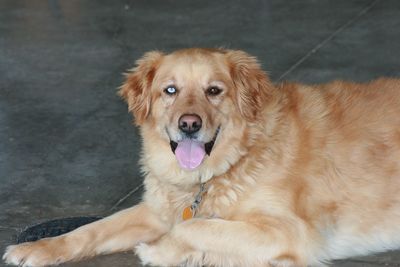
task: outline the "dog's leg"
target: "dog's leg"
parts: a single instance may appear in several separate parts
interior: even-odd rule
[[[132,208],[124,210],[98,221],[83,226],[69,233],[57,237],[47,238],[34,242],[28,242],[17,245],[9,246],[4,254],[3,259],[8,263],[23,266],[44,266],[57,264],[64,262],[93,256],[97,254],[103,254],[122,251],[126,251],[134,248],[134,246],[140,242],[150,242],[157,239],[168,230],[150,210],[145,204],[140,204]]]
[[[292,222],[284,222],[276,220],[273,224],[263,223],[253,223],[241,221],[228,221],[220,219],[192,219],[192,220],[176,225],[171,231],[155,242],[148,244],[141,244],[136,247],[136,252],[144,263],[160,266],[176,266],[185,263],[190,266],[272,266],[304,266],[311,261],[307,252],[310,248],[305,232],[296,232],[301,228],[293,227]]]

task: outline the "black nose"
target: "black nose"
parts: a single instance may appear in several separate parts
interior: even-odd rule
[[[202,121],[200,117],[198,115],[194,114],[185,114],[180,117],[178,122],[179,128],[181,131],[187,134],[191,134],[196,132],[200,130],[202,126]]]

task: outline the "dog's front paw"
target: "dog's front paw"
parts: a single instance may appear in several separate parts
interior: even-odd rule
[[[17,245],[8,246],[4,255],[3,254],[3,259],[7,264],[11,264],[26,267],[34,267],[41,266],[56,265],[66,260],[62,255],[57,255],[57,248],[51,246],[47,240],[42,240],[35,242],[29,242]]]
[[[141,260],[144,265],[159,266],[177,266],[181,265],[186,261],[187,257],[182,249],[175,244],[170,243],[165,240],[161,239],[161,240],[152,244],[148,244],[142,243],[138,245],[135,249],[138,256]]]
[[[153,264],[155,259],[159,257],[158,256],[155,249],[151,246],[147,244],[143,243],[141,243],[135,247],[135,252],[138,256],[140,259],[143,265]]]

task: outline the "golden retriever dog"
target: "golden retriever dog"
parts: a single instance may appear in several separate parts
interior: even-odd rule
[[[327,264],[330,260],[400,248],[400,80],[383,78],[364,84],[339,81],[313,86],[294,83],[272,84],[255,58],[242,51],[192,48],[165,54],[157,51],[146,53],[128,75],[119,93],[126,100],[140,130],[143,141],[141,163],[144,174],[145,193],[141,203],[133,207],[60,236],[8,247],[4,256],[6,263],[25,266],[45,266],[110,253],[134,249],[144,264],[155,266],[319,266]]]

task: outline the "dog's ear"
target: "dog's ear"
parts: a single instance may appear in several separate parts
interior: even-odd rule
[[[156,50],[151,52],[148,52],[140,59],[136,63],[136,67],[129,71],[126,75],[126,82],[120,87],[119,94],[121,96],[127,101],[128,105],[129,111],[132,112],[135,118],[135,123],[139,126],[143,124],[150,112],[151,102],[151,98],[150,89],[158,66],[164,54]]]
[[[262,69],[256,58],[242,51],[228,50],[226,53],[226,57],[229,65],[231,78],[236,88],[236,94],[234,98],[241,114],[247,121],[254,121],[258,119],[260,112],[272,94],[273,87],[266,74]]]

